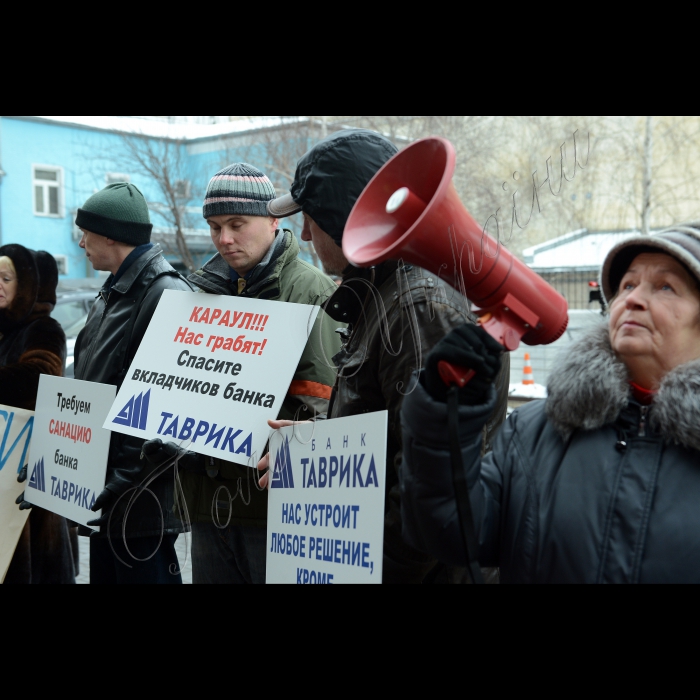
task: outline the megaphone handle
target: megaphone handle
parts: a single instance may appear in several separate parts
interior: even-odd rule
[[[503,344],[505,335],[510,342],[506,347],[507,351],[517,348],[520,339],[511,328],[506,326],[504,331],[504,326],[500,320],[490,313],[483,313],[478,320],[478,325],[482,326],[490,335]],[[473,370],[453,365],[444,360],[438,361],[438,371],[445,385],[449,386],[456,384],[458,388],[463,388],[477,373]],[[514,345],[514,347],[509,347],[509,345]]]
[[[443,360],[438,362],[438,371],[444,383],[448,386],[456,384],[458,388],[463,388],[477,373],[473,370],[455,366]]]

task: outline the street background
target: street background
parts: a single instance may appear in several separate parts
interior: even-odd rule
[[[187,541],[184,535],[180,535],[176,542],[176,547],[179,563],[182,568],[182,578],[184,584],[192,584],[192,570],[191,561],[188,556],[187,564],[184,566],[186,550],[189,556],[190,540],[189,542],[190,535],[187,536]],[[81,584],[89,584],[89,538],[85,537],[79,537],[80,567],[80,572],[76,579],[76,583]]]

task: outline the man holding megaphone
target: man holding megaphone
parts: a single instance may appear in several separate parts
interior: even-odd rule
[[[350,129],[334,133],[317,144],[299,160],[290,193],[269,203],[268,213],[278,218],[304,212],[303,240],[312,242],[327,273],[342,276],[342,284],[324,307],[334,321],[349,324],[341,332],[344,347],[334,358],[338,373],[327,416],[334,418],[381,410],[389,411],[389,431],[387,451],[387,491],[384,538],[383,583],[420,583],[437,565],[434,559],[417,551],[402,539],[398,470],[401,463],[402,442],[400,412],[404,396],[413,391],[412,376],[424,363],[426,355],[450,331],[471,320],[467,299],[444,283],[440,277],[417,266],[403,263],[399,254],[368,269],[352,267],[343,251],[344,233],[351,211],[368,183],[397,152],[397,148],[381,134],[361,129]],[[496,380],[498,395],[495,408],[484,431],[484,445],[506,417],[509,365],[507,355]],[[276,428],[286,423],[272,420],[271,425]],[[424,239],[430,245],[430,233]],[[259,469],[267,465],[262,459]]]
[[[466,324],[450,332],[430,353],[420,382],[404,403],[402,416],[415,415],[410,406],[424,406],[425,388],[435,401],[418,418],[430,456],[415,460],[414,424],[405,424],[404,435],[410,447],[400,468],[404,537],[422,551],[429,552],[449,564],[466,563],[471,581],[483,582],[478,556],[479,544],[470,507],[469,490],[460,450],[465,438],[459,412],[460,401],[485,406],[472,437],[473,450],[483,454],[483,432],[500,406],[502,378],[508,351],[515,350],[521,341],[534,345],[551,343],[562,335],[568,323],[567,304],[563,297],[483,230],[460,201],[452,181],[457,155],[451,143],[440,136],[421,139],[398,153],[379,170],[357,200],[344,228],[343,253],[355,266],[370,267],[397,258],[444,276],[475,305],[471,308],[478,316],[480,325]],[[433,506],[426,521],[435,525],[437,547],[426,547],[422,527],[415,527],[411,465],[421,464],[426,484],[424,500]],[[442,448],[446,448],[452,472],[449,490],[453,495],[451,512],[444,507],[444,493],[437,493],[433,485],[439,474],[444,476],[443,459],[432,459]],[[463,550],[461,560],[440,547],[448,521],[459,533]]]

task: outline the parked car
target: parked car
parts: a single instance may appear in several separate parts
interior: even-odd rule
[[[91,279],[60,281],[57,291],[57,302],[52,315],[61,325],[66,335],[67,341],[67,355],[64,377],[74,378],[73,354],[75,343],[78,335],[85,325],[89,311],[103,283],[103,279],[95,278]]]

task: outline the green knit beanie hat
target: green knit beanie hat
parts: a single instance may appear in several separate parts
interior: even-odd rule
[[[135,246],[149,243],[152,230],[147,203],[143,195],[136,186],[125,182],[113,183],[91,196],[78,211],[75,223],[78,227],[120,242]]]

